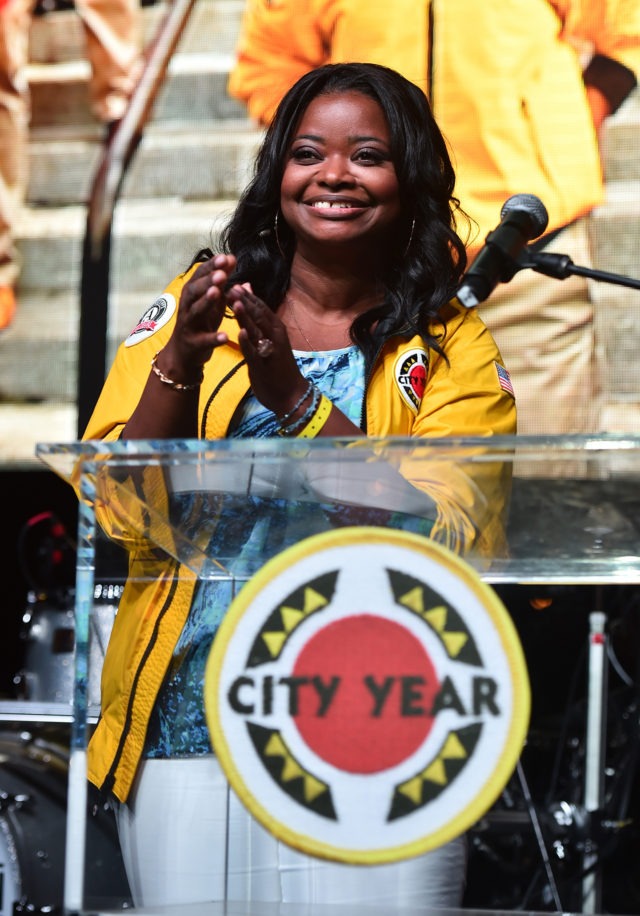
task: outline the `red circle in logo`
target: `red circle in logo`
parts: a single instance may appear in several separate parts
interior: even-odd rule
[[[424,395],[426,388],[426,366],[422,363],[417,363],[410,369],[409,376],[411,387],[420,401]]]
[[[440,684],[432,662],[420,641],[404,626],[385,618],[364,613],[345,618],[329,624],[311,637],[299,654],[292,674],[304,688],[297,691],[299,700],[295,723],[306,744],[320,757],[337,768],[354,773],[375,773],[395,766],[414,753],[430,732],[433,724],[431,709]]]

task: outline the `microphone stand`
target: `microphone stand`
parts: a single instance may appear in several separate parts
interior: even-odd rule
[[[606,613],[596,609],[589,616],[589,645],[587,715],[585,735],[584,786],[584,811],[587,828],[584,838],[581,912],[591,915],[602,911],[602,869],[599,846],[604,832],[606,724],[608,687],[607,682],[606,657],[607,652]],[[640,280],[617,274],[576,265],[568,255],[538,251],[526,246],[516,259],[519,270],[528,268],[553,278],[563,280],[571,276],[580,276],[620,286],[640,290]]]
[[[626,276],[584,267],[575,264],[567,255],[536,251],[526,246],[517,259],[519,269],[531,268],[535,271],[557,279],[565,279],[572,275],[581,276],[608,283],[640,290],[640,281]]]
[[[600,912],[602,901],[602,880],[599,850],[605,801],[604,778],[606,738],[607,688],[606,661],[606,614],[597,610],[590,614],[587,716],[585,741],[584,808],[590,828],[584,840],[582,898],[582,912],[590,914]],[[624,287],[640,290],[640,281],[626,276],[576,265],[567,255],[536,251],[527,246],[517,258],[520,269],[529,268],[539,273],[561,280],[573,275],[580,276]]]

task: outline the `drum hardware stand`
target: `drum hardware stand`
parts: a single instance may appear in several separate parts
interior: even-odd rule
[[[558,828],[576,828],[583,838],[581,899],[582,903],[581,912],[588,914],[601,913],[602,899],[602,879],[599,849],[599,841],[602,830],[609,826],[602,818],[605,797],[604,786],[606,739],[607,657],[606,615],[600,611],[592,611],[589,616],[589,630],[587,704],[587,716],[585,738],[583,805],[579,806],[561,803],[551,813]],[[550,861],[535,808],[519,765],[520,782],[538,845],[541,852],[550,890],[558,910],[562,910]],[[599,605],[601,602],[601,587],[597,591]]]
[[[551,812],[558,827],[571,830],[582,845],[581,913],[594,914],[602,912],[602,845],[607,838],[632,824],[626,815],[626,799],[620,810],[608,813],[605,786],[607,735],[608,679],[608,637],[606,631],[607,615],[600,611],[592,611],[589,616],[587,690],[587,715],[585,731],[583,805],[561,803]],[[636,736],[629,765],[633,773],[638,754],[638,742]],[[597,588],[597,605],[602,606],[602,587]]]
[[[576,895],[566,904],[578,912],[589,914],[602,913],[603,900],[603,865],[610,841],[633,825],[633,817],[628,814],[629,798],[640,754],[640,734],[639,723],[640,695],[628,709],[628,723],[621,723],[630,745],[619,765],[624,768],[613,798],[607,792],[607,765],[609,698],[608,668],[612,649],[607,631],[607,613],[592,609],[588,614],[585,644],[586,662],[585,704],[582,714],[582,736],[579,742],[580,760],[576,761],[572,778],[576,794],[565,800],[552,800],[554,796],[547,797],[543,809],[533,800],[521,761],[514,775],[519,784],[521,807],[520,828],[528,826],[538,852],[538,867],[545,876],[547,900],[558,912],[563,910],[560,898],[565,896],[565,890],[558,891],[559,875],[556,880],[556,859],[562,862],[570,851],[579,871],[570,879]],[[493,826],[499,830],[514,824],[513,816],[501,818],[498,810]],[[598,586],[592,607],[603,608],[602,586]],[[526,908],[531,887],[527,892],[517,908]]]
[[[561,903],[557,885],[553,871],[549,854],[538,816],[523,769],[521,761],[517,763],[517,775],[530,820],[541,856],[550,891],[557,911],[561,913],[564,909]]]
[[[585,736],[583,805],[569,805],[562,803],[551,813],[558,827],[572,829],[583,838],[581,898],[581,913],[596,914],[602,911],[602,875],[600,855],[600,847],[603,835],[619,825],[604,818],[605,794],[605,763],[607,732],[607,655],[606,614],[600,611],[592,611],[589,616],[587,688],[587,706]],[[557,892],[551,879],[552,873],[550,864],[545,857],[544,843],[532,817],[532,823],[544,861],[545,867],[556,906],[560,909]],[[530,814],[535,811],[522,784]],[[597,605],[601,604],[601,587],[597,587]]]
[[[30,916],[38,916],[38,914],[49,916],[63,916],[63,910],[58,906],[35,907],[27,901],[19,901],[13,904],[12,916],[21,916],[21,914],[30,914]]]
[[[606,732],[606,701],[607,685],[605,613],[595,611],[590,614],[587,721],[585,744],[585,767],[584,808],[593,821],[596,812],[602,809],[604,801],[604,775]],[[582,885],[583,913],[600,913],[602,899],[602,887],[601,874],[598,865],[598,844],[591,833],[585,843],[583,863],[585,872]]]

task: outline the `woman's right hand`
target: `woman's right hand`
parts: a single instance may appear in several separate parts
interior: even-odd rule
[[[187,383],[201,376],[203,366],[209,361],[215,348],[226,343],[228,336],[218,330],[227,303],[224,288],[236,265],[236,260],[233,255],[217,254],[198,267],[183,288],[180,299],[174,331],[158,357],[163,373],[177,381]]]
[[[236,259],[230,255],[217,255],[200,264],[183,287],[176,317],[176,322],[171,336],[154,361],[155,367],[149,374],[148,380],[137,406],[123,429],[122,439],[136,439],[195,438],[198,433],[198,421],[199,385],[202,380],[203,368],[215,349],[228,341],[227,335],[218,330],[226,305],[225,285],[236,264]]]

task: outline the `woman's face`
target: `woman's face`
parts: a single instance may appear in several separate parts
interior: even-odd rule
[[[330,243],[384,242],[396,235],[401,213],[399,185],[394,165],[390,157],[390,133],[384,114],[377,101],[357,91],[338,94],[321,95],[311,102],[301,119],[291,141],[281,184],[281,211],[297,239],[298,249]]]

